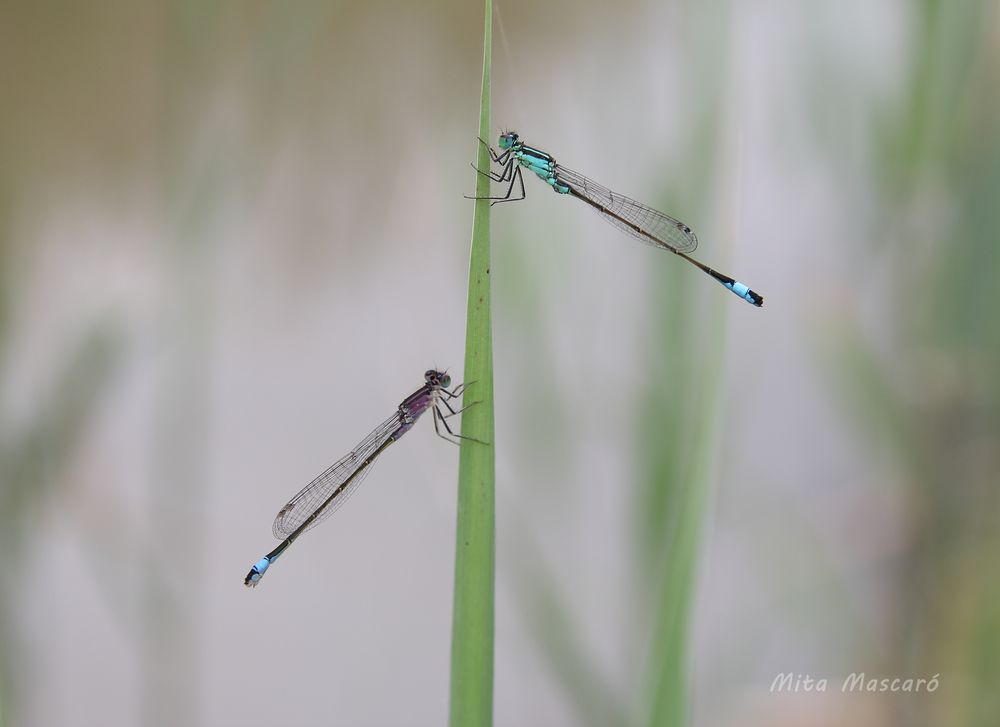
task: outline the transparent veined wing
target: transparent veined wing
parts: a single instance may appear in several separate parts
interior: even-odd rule
[[[278,512],[272,527],[275,537],[281,539],[290,535],[315,513],[321,510],[305,529],[306,532],[322,522],[340,508],[357,489],[370,471],[379,453],[402,423],[401,414],[398,412],[377,427],[350,452],[328,468],[298,493]]]
[[[557,177],[576,194],[589,202],[609,222],[636,239],[661,249],[665,247],[680,253],[689,254],[697,248],[698,240],[694,232],[683,222],[630,198],[615,192],[574,171],[557,164],[555,170]]]

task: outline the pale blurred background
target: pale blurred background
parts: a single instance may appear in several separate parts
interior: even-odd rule
[[[499,2],[494,49],[494,121],[600,182],[678,215],[700,233],[699,259],[744,281],[767,298],[762,311],[741,302],[690,266],[628,239],[584,207],[526,178],[527,201],[494,207],[498,542],[496,725],[648,724],[662,656],[689,664],[691,725],[1000,725],[1000,582],[998,578],[1000,430],[1000,11],[993,0],[958,2],[592,2]],[[0,32],[0,491],[0,725],[443,725],[447,719],[457,453],[424,422],[388,452],[347,507],[296,544],[254,592],[241,585],[249,565],[274,546],[269,524],[285,500],[391,413],[433,364],[461,377],[468,251],[481,65],[481,5],[473,2],[4,3]],[[859,671],[871,677],[940,678],[936,693],[841,693],[843,678]],[[773,678],[784,672],[830,680],[827,693],[772,693]],[[686,542],[692,598],[662,585]]]

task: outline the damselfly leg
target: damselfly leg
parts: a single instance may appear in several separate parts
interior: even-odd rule
[[[454,433],[451,429],[446,420],[446,414],[445,416],[436,405],[433,409],[432,416],[434,420],[434,425],[437,435],[446,441],[456,445],[460,445],[461,441],[457,441],[442,433],[439,428],[439,422],[445,429],[448,435],[458,440],[465,440],[475,442],[481,444],[488,445],[489,443],[476,438]]]
[[[498,182],[510,182],[506,192],[503,196],[487,196],[481,197],[464,195],[466,199],[476,200],[481,199],[491,200],[491,206],[498,203],[523,200],[526,196],[521,167],[512,159],[507,162],[502,174],[497,174],[493,172],[484,172],[473,166],[477,173],[488,177],[492,180]],[[520,188],[519,196],[514,196],[513,191],[515,184],[519,184]]]
[[[463,406],[457,410],[454,409],[447,400],[441,399],[439,403],[444,405],[450,413],[442,417],[447,418],[461,413],[471,407],[482,402],[478,401],[472,402]]]
[[[477,200],[482,199],[491,200],[491,206],[498,203],[523,200],[526,196],[521,168],[511,156],[511,148],[499,154],[482,139],[477,137],[481,144],[486,147],[493,162],[502,165],[502,172],[496,172],[492,170],[484,171],[479,169],[475,164],[471,165],[478,174],[489,177],[493,181],[500,183],[511,182],[504,196],[486,196],[482,197],[463,195],[467,199]],[[516,183],[520,184],[520,196],[513,196],[513,190]]]

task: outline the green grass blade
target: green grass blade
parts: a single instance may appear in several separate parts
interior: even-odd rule
[[[492,724],[495,543],[495,468],[490,266],[490,203],[479,199],[475,204],[470,263],[464,380],[468,385],[466,403],[478,402],[462,415],[462,434],[490,443],[463,442],[460,452],[452,645],[450,723],[454,727],[487,727]],[[492,0],[485,0],[484,48],[479,137],[490,139],[490,85]],[[477,174],[477,197],[489,196],[489,178]],[[490,161],[485,146],[479,145],[478,168],[488,170]]]
[[[715,329],[721,333],[705,351],[708,362],[704,382],[695,397],[695,434],[688,475],[675,492],[672,501],[676,514],[672,531],[664,534],[664,558],[648,668],[649,712],[646,724],[650,727],[679,727],[689,722],[688,652],[699,559],[710,489],[715,467],[718,421],[718,402],[721,391],[724,327],[717,304],[713,304]]]

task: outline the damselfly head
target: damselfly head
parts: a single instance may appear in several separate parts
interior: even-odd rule
[[[505,131],[500,135],[498,144],[501,149],[509,149],[516,143],[519,137],[517,133],[513,131]]]
[[[425,372],[425,380],[430,385],[441,388],[448,388],[451,384],[451,378],[447,373],[432,369]]]

